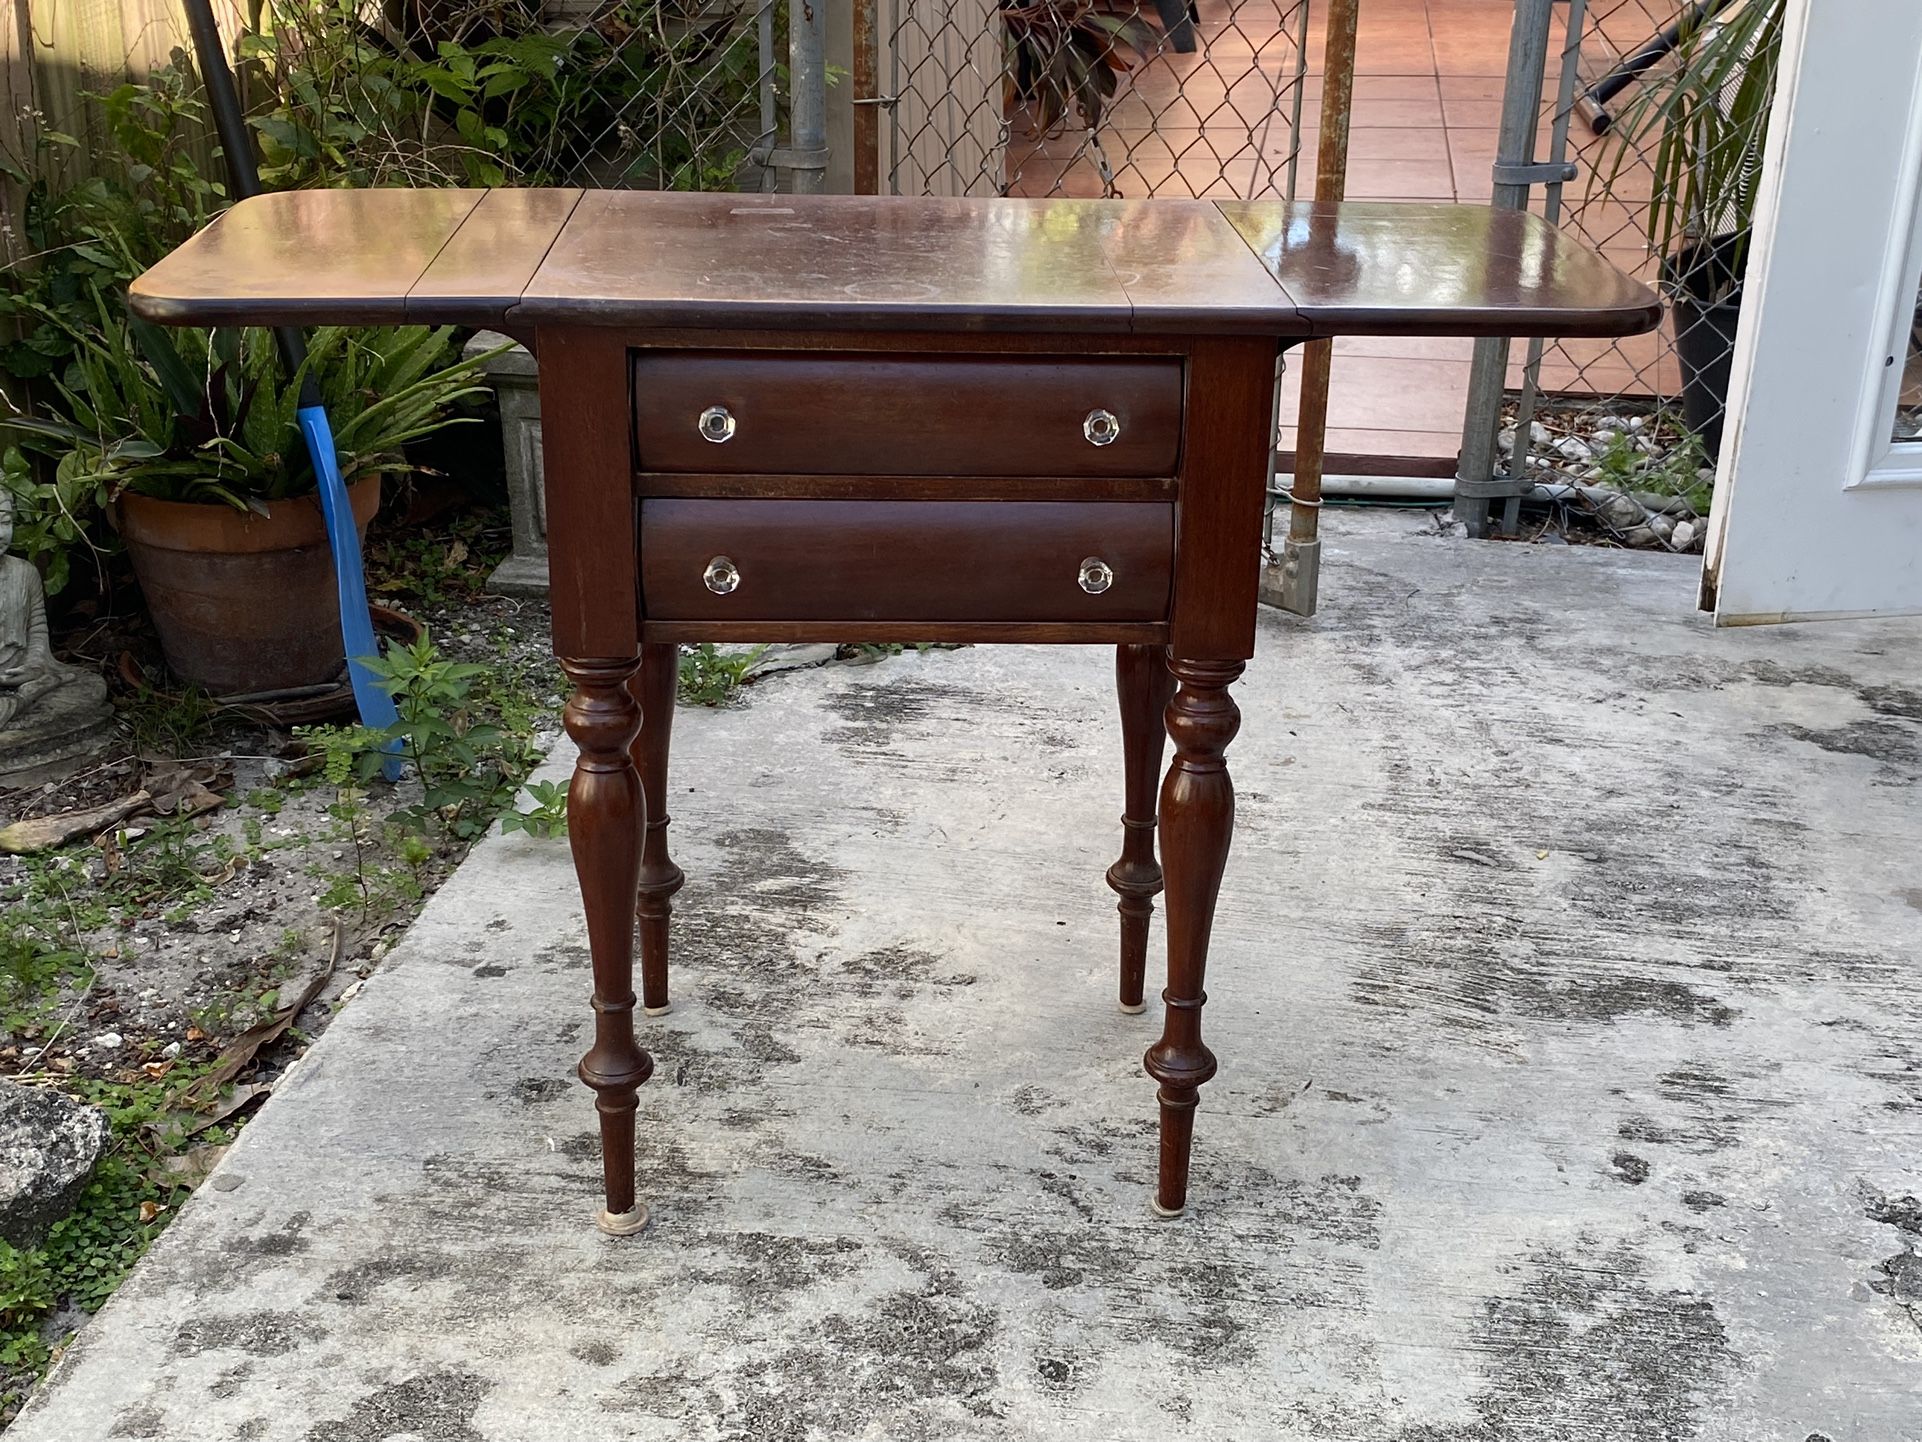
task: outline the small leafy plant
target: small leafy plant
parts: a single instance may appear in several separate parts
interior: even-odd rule
[[[534,804],[529,811],[508,810],[500,817],[502,833],[520,831],[541,840],[566,835],[567,786],[551,781],[536,781],[528,784],[526,790]]]
[[[52,1269],[43,1253],[37,1249],[23,1251],[8,1242],[0,1241],[0,1364],[12,1367],[37,1365],[45,1359],[45,1345],[40,1336],[40,1320],[57,1306],[58,1296]]]
[[[711,707],[722,705],[744,684],[748,674],[768,649],[764,644],[739,652],[725,652],[713,643],[701,643],[683,648],[678,665],[678,693],[681,700],[689,704]]]
[[[425,631],[416,642],[391,645],[384,655],[366,662],[382,687],[393,697],[399,718],[390,727],[319,728],[307,734],[321,742],[327,758],[323,773],[337,785],[351,780],[364,787],[378,777],[389,755],[398,753],[411,762],[423,789],[423,804],[411,816],[424,827],[430,820],[463,841],[480,835],[509,801],[534,758],[530,747],[478,713],[476,687],[489,674],[488,667],[445,659]]]
[[[390,646],[385,655],[367,662],[380,684],[393,697],[399,718],[389,727],[313,727],[301,733],[323,753],[323,777],[343,793],[335,813],[358,845],[378,842],[359,833],[356,793],[377,781],[388,758],[398,753],[410,762],[423,790],[421,805],[395,813],[403,831],[391,848],[416,870],[431,854],[420,839],[432,833],[471,842],[496,820],[539,836],[561,835],[565,827],[565,791],[548,782],[529,788],[536,807],[523,818],[509,823],[516,794],[539,755],[525,727],[526,711],[494,690],[495,669],[443,657],[426,631],[416,642]]]
[[[1674,420],[1666,423],[1659,413],[1650,433],[1665,432],[1663,447],[1652,454],[1636,444],[1635,437],[1618,432],[1597,450],[1594,459],[1595,479],[1618,490],[1685,499],[1697,515],[1707,516],[1712,496],[1712,485],[1699,475],[1709,464],[1699,436]]]

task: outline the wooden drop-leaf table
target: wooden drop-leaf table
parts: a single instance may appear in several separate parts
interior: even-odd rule
[[[1661,314],[1654,295],[1534,216],[1468,206],[751,196],[510,189],[305,191],[244,200],[135,283],[130,303],[146,320],[199,326],[435,323],[493,327],[527,343],[540,365],[554,643],[575,689],[564,722],[579,748],[568,813],[592,956],[596,1036],[578,1071],[596,1093],[604,1151],[605,1230],[626,1234],[645,1224],[633,1176],[636,1093],[653,1066],[634,1035],[632,965],[638,917],[644,1009],[667,1010],[670,900],[684,879],[668,855],[665,799],[678,643],[700,641],[917,641],[1114,643],[1126,768],[1122,852],[1106,878],[1121,899],[1120,1004],[1141,1011],[1152,897],[1165,892],[1168,964],[1162,1032],[1144,1056],[1161,1106],[1157,1213],[1184,1210],[1197,1091],[1217,1070],[1201,1034],[1204,964],[1235,811],[1224,755],[1240,721],[1229,690],[1253,652],[1261,533],[1280,353],[1309,338],[1341,336],[1619,336],[1652,329]],[[1163,723],[1175,755],[1163,780]]]

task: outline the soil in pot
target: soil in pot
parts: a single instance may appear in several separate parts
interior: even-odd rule
[[[1688,426],[1698,434],[1711,464],[1719,453],[1747,250],[1747,236],[1724,236],[1682,247],[1663,264],[1663,288],[1669,297],[1682,383],[1682,410]]]
[[[269,503],[267,517],[222,505],[163,501],[127,493],[115,502],[114,516],[154,622],[168,666],[179,679],[217,695],[271,691],[322,684],[334,678],[344,664],[338,599],[324,520],[318,498],[311,495]],[[380,502],[380,479],[375,475],[348,487],[357,529],[363,535]]]

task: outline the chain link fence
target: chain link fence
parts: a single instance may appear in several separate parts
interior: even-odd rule
[[[855,76],[871,73],[876,94],[852,95],[834,50],[823,51],[820,10],[776,0],[277,0],[266,0],[260,24],[241,50],[254,76],[255,118],[269,184],[541,184],[755,190],[818,188],[826,160],[820,116],[872,104],[880,119],[854,127],[854,148],[867,147],[877,190],[900,195],[1291,197],[1303,162],[1299,122],[1307,85],[1309,0],[854,0]]]
[[[1541,8],[1551,29],[1536,139],[1550,171],[1568,165],[1571,179],[1547,182],[1532,203],[1547,218],[1662,292],[1669,302],[1664,324],[1652,334],[1617,339],[1534,342],[1509,370],[1497,471],[1516,493],[1541,486],[1632,543],[1686,550],[1699,546],[1713,488],[1734,330],[1779,37],[1781,0],[1569,0]],[[1471,435],[1483,421],[1470,414]]]
[[[240,73],[268,184],[569,185],[696,190],[773,189],[777,139],[787,111],[782,85],[787,40],[782,0],[386,0],[267,0],[239,38]]]
[[[214,11],[231,48],[267,184],[501,184],[740,190],[775,189],[785,160],[779,140],[791,117],[786,0],[215,0]],[[72,134],[80,143],[53,157],[75,177],[107,141],[104,98],[128,79],[144,83],[186,52],[187,30],[180,0],[0,0],[9,15],[0,147],[14,157],[31,157],[40,131]]]
[[[724,189],[776,189],[793,108],[788,0],[217,0],[270,184],[571,184]],[[853,0],[856,77],[871,71],[874,93],[852,96],[836,52],[825,55],[830,108],[873,105],[881,117],[866,139],[882,191],[904,194],[1250,197],[1293,194],[1305,156],[1299,143],[1309,67],[1309,0]],[[14,113],[38,105],[53,126],[82,130],[89,123],[74,95],[150,74],[186,36],[177,0],[40,0],[9,76]]]
[[[886,91],[880,170],[885,189],[896,194],[1109,197],[1293,197],[1301,165],[1300,120],[1308,73],[1308,0],[1003,0],[890,0],[880,20],[881,79]]]

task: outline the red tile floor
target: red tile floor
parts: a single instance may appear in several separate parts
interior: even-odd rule
[[[1102,149],[1122,195],[1275,195],[1284,185],[1296,69],[1294,0],[1199,0],[1201,46],[1195,54],[1163,53],[1130,76],[1101,125]],[[1358,200],[1487,200],[1512,17],[1512,0],[1362,0],[1347,176],[1347,195]],[[1330,393],[1329,469],[1451,474],[1461,435],[1471,342],[1448,340],[1351,338],[1338,343]],[[1657,337],[1614,343],[1573,343],[1550,350],[1542,380],[1550,390],[1647,393],[1650,381],[1673,387],[1673,361]],[[1012,194],[1102,195],[1104,186],[1081,131],[1065,130],[1039,140],[1015,140],[1007,157]],[[1648,269],[1632,209],[1622,202],[1583,203],[1584,180],[1566,187],[1573,226],[1629,269]],[[1323,7],[1313,6],[1303,91],[1297,194],[1312,195],[1321,80]],[[1610,38],[1633,45],[1659,27],[1663,0],[1606,0]],[[1280,446],[1292,449],[1298,365],[1285,387]],[[1510,382],[1519,381],[1519,346]],[[1570,135],[1586,137],[1578,120]]]

